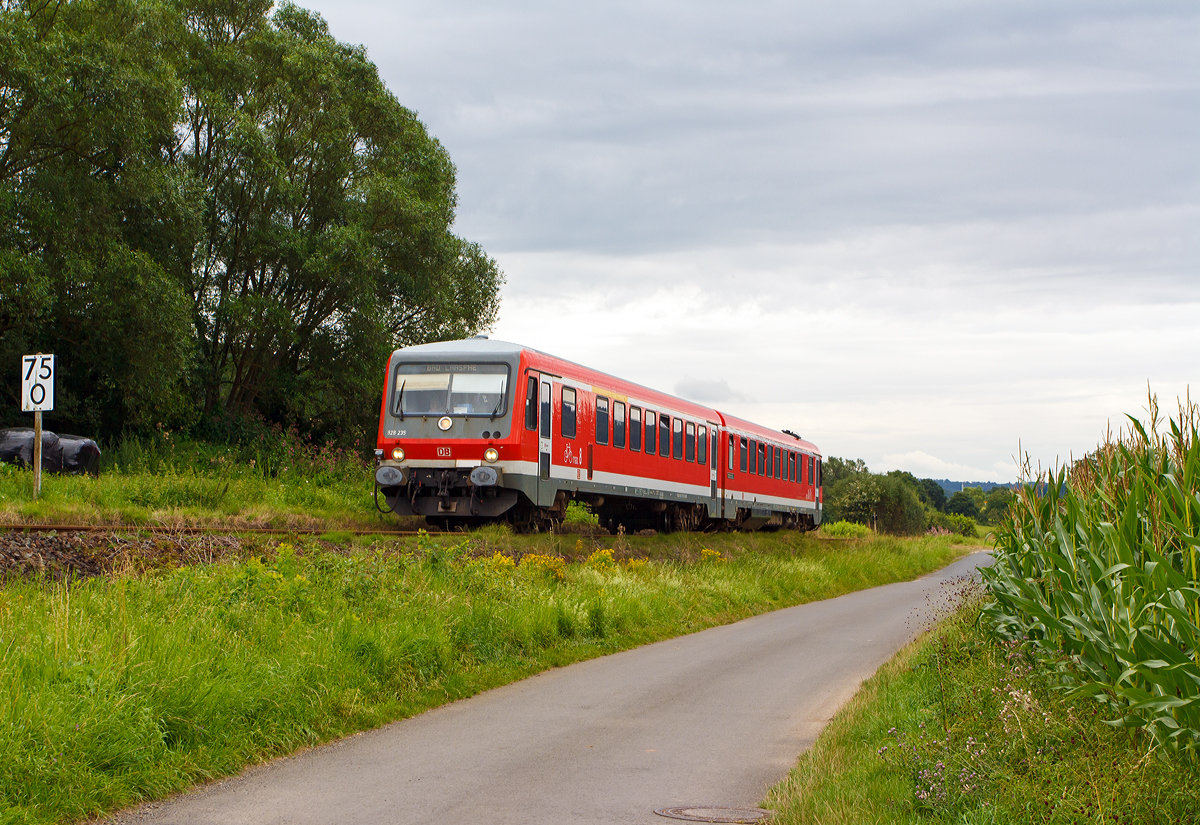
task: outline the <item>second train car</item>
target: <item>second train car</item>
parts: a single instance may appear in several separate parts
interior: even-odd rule
[[[821,453],[815,445],[788,431],[777,431],[529,348],[481,337],[397,349],[389,359],[381,408],[376,456],[375,489],[393,514],[422,516],[449,529],[503,519],[521,531],[544,530],[565,517],[569,500],[585,502],[610,531],[659,530],[813,528],[822,520]]]

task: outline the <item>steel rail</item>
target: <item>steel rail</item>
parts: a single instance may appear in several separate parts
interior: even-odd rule
[[[408,537],[418,536],[421,531],[403,531],[329,528],[272,528],[250,527],[174,527],[163,525],[75,525],[53,524],[0,524],[0,532],[12,531],[17,532],[145,532],[187,534],[235,534],[240,533],[286,535],[312,535],[330,533],[347,533],[353,535],[374,535]],[[431,534],[439,534],[438,531],[425,531]]]

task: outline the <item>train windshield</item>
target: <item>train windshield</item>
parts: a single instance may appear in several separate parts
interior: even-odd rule
[[[401,364],[396,371],[394,386],[393,413],[397,415],[457,415],[477,417],[498,417],[506,414],[509,367],[504,364]]]

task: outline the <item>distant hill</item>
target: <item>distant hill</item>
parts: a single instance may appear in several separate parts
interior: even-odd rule
[[[965,487],[980,487],[986,493],[997,487],[1006,487],[1015,489],[1018,485],[1014,483],[980,482],[976,481],[963,482],[944,479],[932,479],[942,487],[948,497],[961,490]]]

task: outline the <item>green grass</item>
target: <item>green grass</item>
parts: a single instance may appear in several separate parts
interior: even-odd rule
[[[263,552],[265,556],[69,583],[14,579],[0,590],[0,823],[47,823],[81,819],[237,771],[243,766],[392,720],[538,671],[797,603],[920,575],[961,556],[966,548],[947,539],[870,539],[828,543],[795,533],[600,539],[559,536],[518,537],[494,526],[462,539],[375,541],[332,535]]]
[[[786,779],[770,791],[763,806],[777,811],[775,825],[855,823],[960,823],[964,825],[1021,825],[1028,823],[1194,823],[1200,820],[1200,764],[1193,760],[1166,757],[1149,742],[1104,724],[1104,707],[1090,699],[1066,697],[1053,673],[1036,667],[1016,646],[1002,644],[980,629],[977,601],[887,663],[836,716]]]
[[[41,497],[32,500],[32,472],[0,463],[0,524],[40,523],[141,525],[308,528],[326,526],[353,529],[414,529],[410,524],[378,513],[373,505],[371,473],[367,467],[346,457],[323,465],[306,464],[271,465],[240,463],[232,450],[190,448],[185,453],[162,456],[126,466],[113,462],[98,477],[43,475]]]

